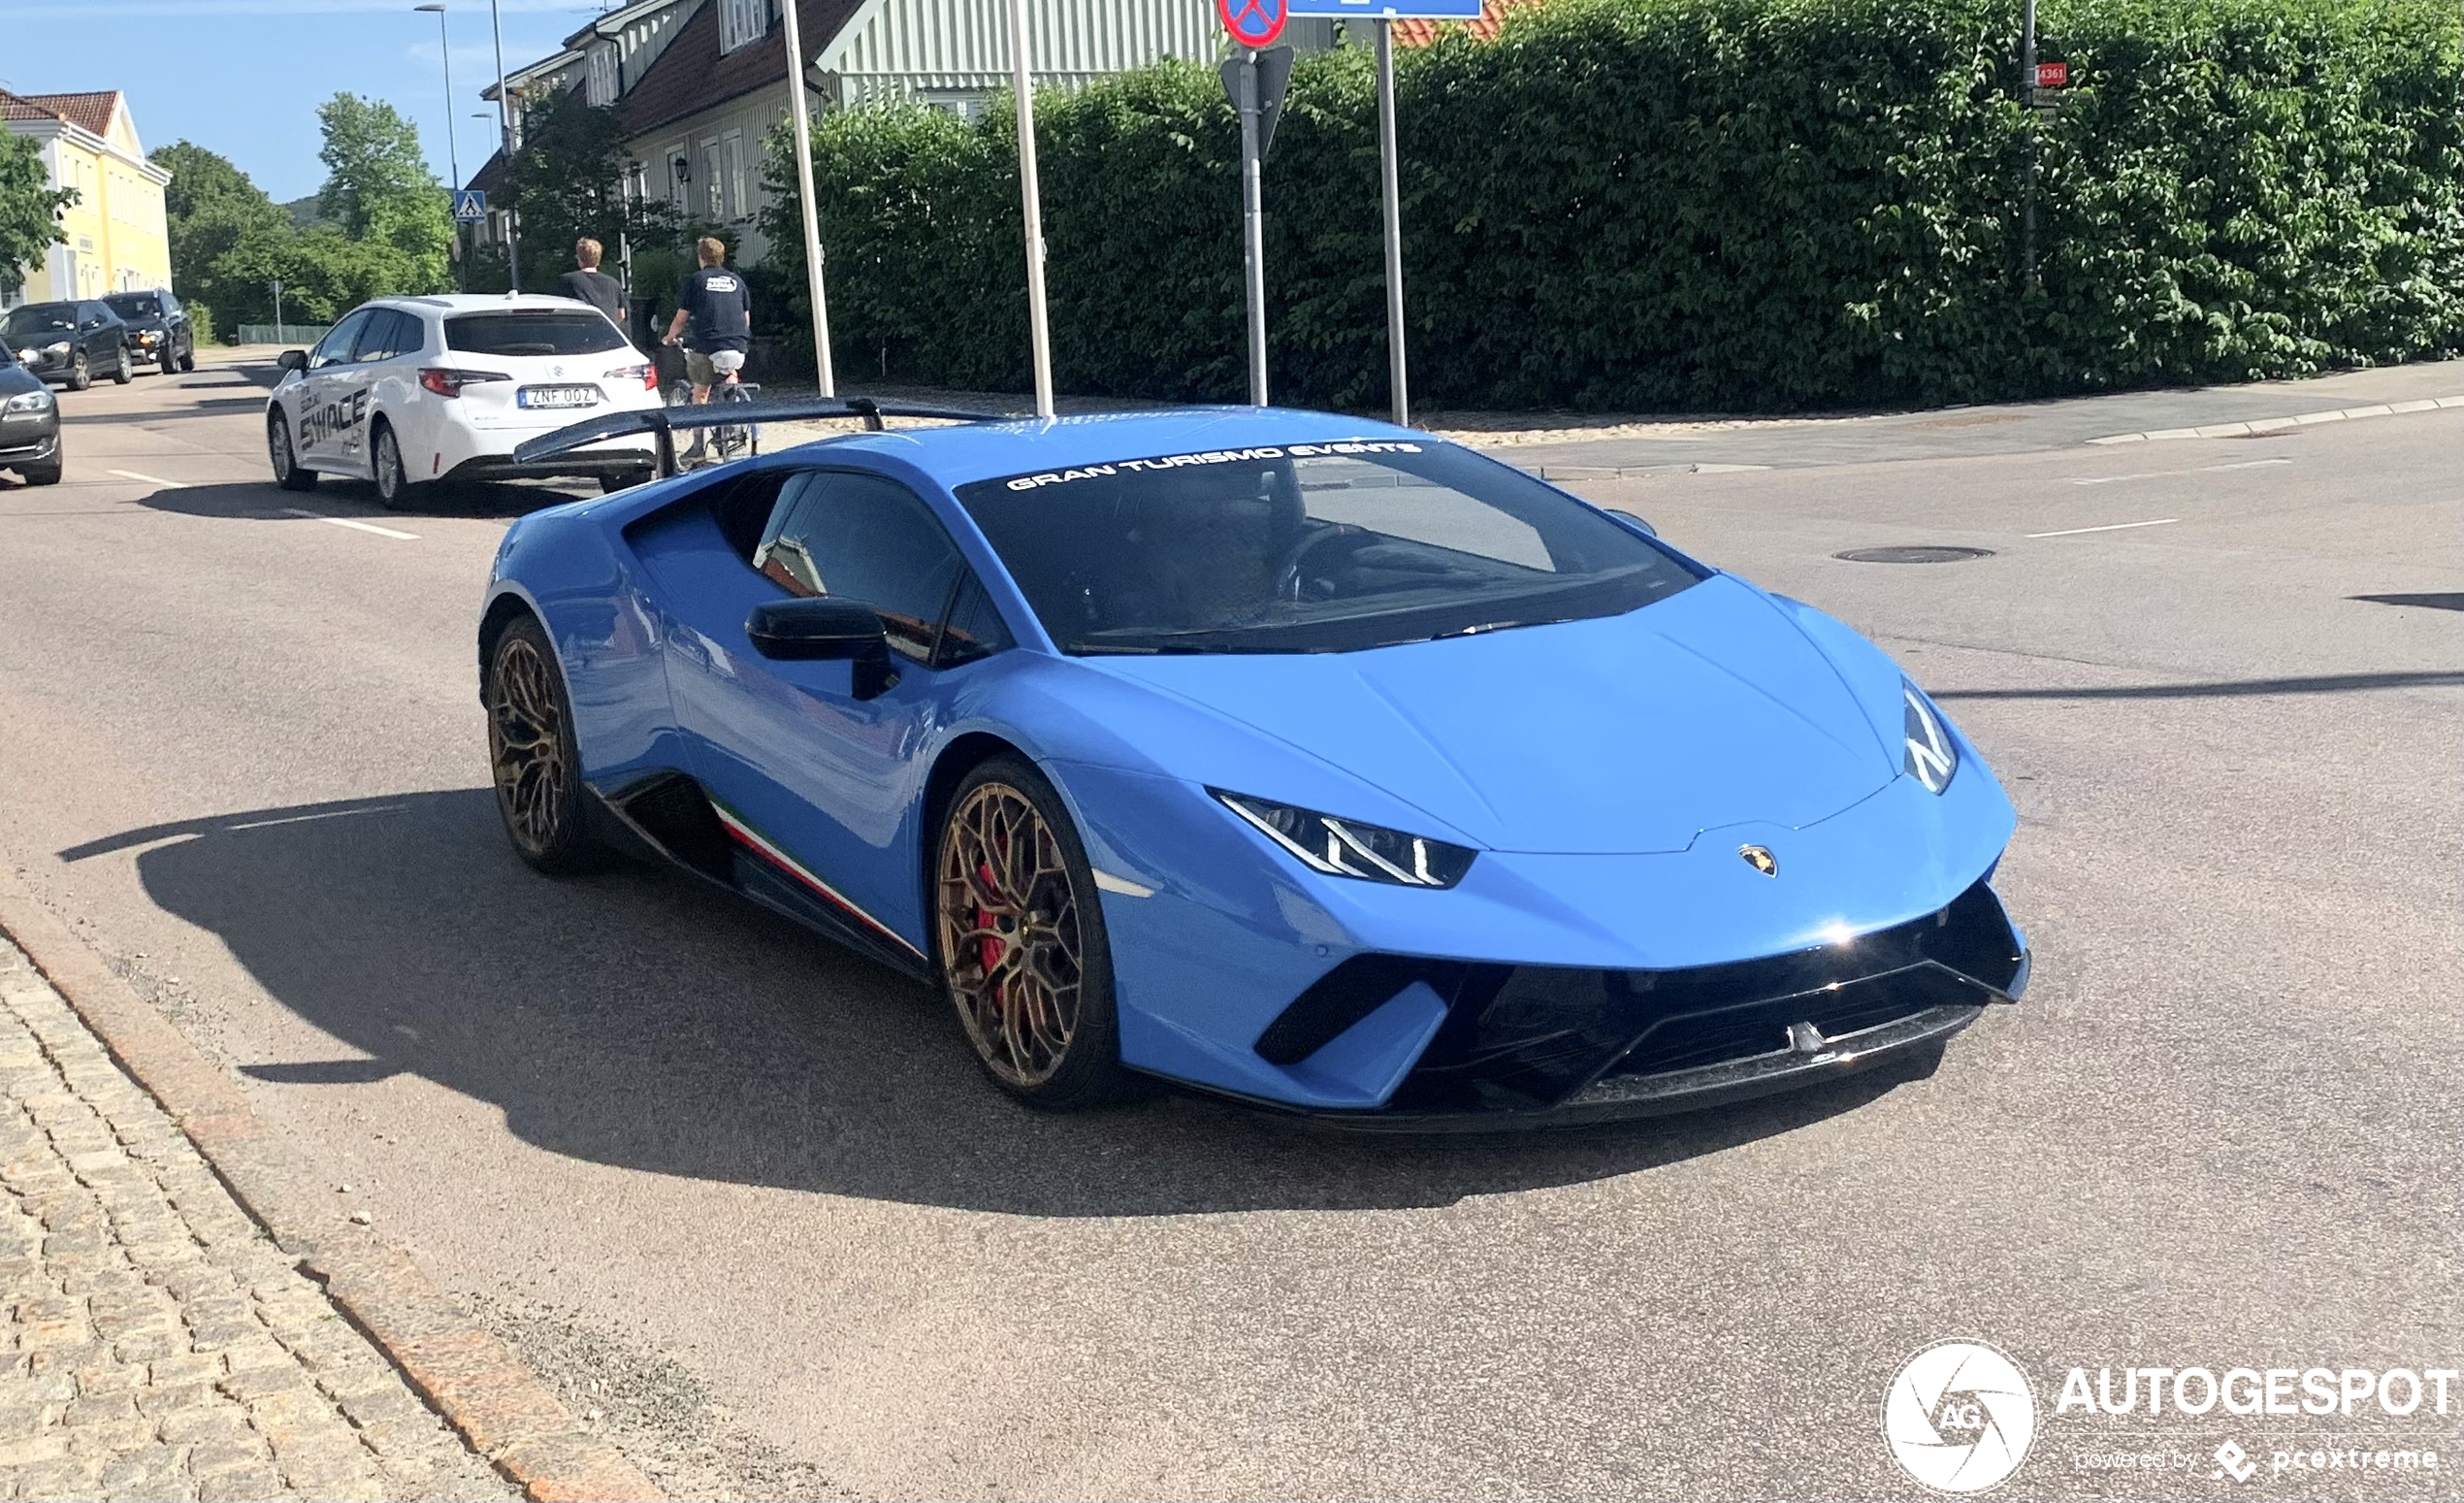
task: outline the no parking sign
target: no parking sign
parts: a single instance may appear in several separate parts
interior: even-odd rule
[[[1266,49],[1280,37],[1287,17],[1287,0],[1215,0],[1218,17],[1230,37],[1242,47],[1252,49]]]

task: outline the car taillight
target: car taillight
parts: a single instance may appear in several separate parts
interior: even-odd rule
[[[419,373],[420,384],[429,391],[445,398],[457,398],[464,386],[475,383],[506,380],[511,377],[500,373],[461,370],[446,368],[422,368]]]
[[[655,366],[645,364],[619,368],[607,373],[606,378],[611,381],[620,381],[636,378],[640,380],[644,391],[657,391],[658,384]]]

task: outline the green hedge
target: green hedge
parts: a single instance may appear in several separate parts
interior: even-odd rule
[[[1494,44],[1456,36],[1398,58],[1412,375],[1419,405],[1663,409],[1769,409],[1979,400],[2136,385],[2253,378],[2450,352],[2464,344],[2464,141],[2458,118],[2459,17],[2450,0],[2049,0],[2040,13],[2040,55],[2072,65],[2063,112],[2031,124],[2017,103],[2017,7],[1979,0],[1558,0],[1516,15]],[[1037,99],[1057,377],[1063,389],[1176,399],[1235,399],[1244,388],[1235,121],[1211,71],[1173,64]],[[814,131],[833,331],[847,375],[1016,390],[1024,385],[1026,342],[1012,114],[998,106],[976,124],[917,106],[834,113]],[[1303,58],[1266,173],[1271,348],[1278,401],[1376,408],[1386,397],[1372,75],[1364,49]],[[783,136],[771,149],[772,240],[800,286],[799,236]],[[2032,132],[2036,143],[2037,278],[2023,275],[2019,225]]]

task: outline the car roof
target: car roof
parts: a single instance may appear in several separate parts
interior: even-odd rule
[[[1232,406],[1176,408],[908,429],[825,441],[802,447],[812,456],[867,452],[913,465],[952,487],[984,479],[1147,457],[1358,440],[1440,444],[1446,441],[1379,421],[1335,413]]]
[[[365,307],[385,307],[438,314],[535,310],[572,311],[584,310],[597,311],[591,306],[568,298],[539,294],[438,294],[435,295],[388,297],[371,300]]]

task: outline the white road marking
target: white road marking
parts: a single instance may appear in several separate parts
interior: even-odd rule
[[[323,514],[301,508],[283,508],[283,514],[296,517],[318,520],[334,525],[401,540],[417,540],[419,536],[355,519]]]
[[[2070,529],[2026,536],[2030,539],[2043,539],[2173,524],[2180,519],[2166,518],[2126,523]]]
[[[135,472],[113,469],[107,473],[125,478],[167,488],[188,488],[187,482],[178,482]]]
[[[2302,413],[2288,416],[2203,426],[2112,435],[2087,440],[2087,443],[2101,445],[2187,439],[2237,438],[2323,423],[2464,407],[2464,394]]]
[[[2071,477],[2070,483],[2083,486],[2153,478],[2163,478],[2171,475],[2242,470],[2290,464],[2291,458],[2280,456],[2250,461],[2207,466],[2170,472],[2141,473],[2105,476]]]

